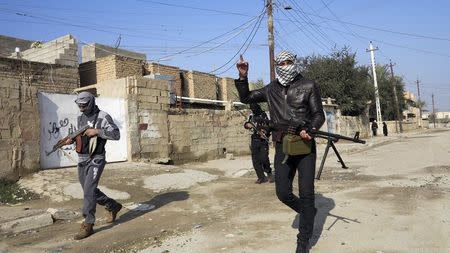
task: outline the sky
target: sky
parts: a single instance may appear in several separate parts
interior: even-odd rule
[[[241,52],[250,65],[249,80],[263,79],[267,83],[269,79],[269,63],[267,21],[263,0],[145,0],[111,1],[9,0],[0,0],[0,34],[31,40],[47,41],[68,34],[74,35],[80,44],[100,43],[147,54],[147,60],[175,66],[188,70],[196,70],[216,74],[220,76],[237,77],[235,65]],[[405,79],[405,89],[417,95],[416,79],[420,82],[421,99],[425,101],[427,109],[432,110],[431,96],[435,95],[435,106],[437,111],[450,111],[450,82],[445,75],[450,68],[450,1],[441,0],[431,1],[415,1],[399,0],[395,1],[325,0],[273,0],[274,4],[275,53],[285,50],[293,51],[299,56],[330,54],[334,48],[349,47],[355,52],[359,65],[370,65],[370,55],[366,51],[371,40],[378,49],[375,53],[375,62],[381,64],[389,64],[390,58],[394,64],[394,72]]]

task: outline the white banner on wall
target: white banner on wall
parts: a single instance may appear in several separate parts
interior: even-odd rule
[[[71,166],[75,166],[78,158],[73,145],[63,147],[66,154],[60,150],[53,153],[48,156],[46,155],[58,141],[76,130],[77,126],[77,117],[81,114],[75,102],[76,95],[44,93],[40,92],[38,95],[39,102],[40,124],[40,165],[42,169],[57,168]],[[108,162],[127,161],[127,145],[126,118],[126,107],[124,99],[116,98],[101,98],[96,98],[96,103],[100,109],[110,114],[116,124],[120,130],[121,138],[117,141],[108,140],[106,146],[106,159]]]

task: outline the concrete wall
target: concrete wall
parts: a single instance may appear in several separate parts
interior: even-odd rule
[[[127,110],[128,114],[127,125],[129,140],[128,160],[149,159],[164,159],[169,158],[178,163],[183,162],[203,160],[224,157],[224,149],[235,154],[249,154],[249,133],[241,126],[246,119],[238,112],[232,111],[197,109],[190,109],[181,111],[177,109],[169,110],[168,81],[157,80],[136,76],[107,81],[83,88],[89,89],[95,87],[100,98],[105,96],[123,98],[127,98]]]
[[[44,43],[38,48],[32,48],[21,52],[21,57],[26,60],[31,61],[46,63],[63,65],[65,66],[78,67],[78,47],[77,43],[75,39],[72,35],[66,35],[45,43]],[[16,54],[14,52],[10,57],[16,58]]]
[[[369,121],[366,118],[361,116],[359,117],[346,116],[338,115],[336,118],[337,125],[336,129],[336,133],[339,134],[347,136],[352,137],[355,135],[356,131],[360,131],[360,137],[363,138],[367,138],[371,136]]]
[[[201,109],[188,109],[182,113],[178,113],[174,111],[169,115],[169,130],[170,142],[172,146],[171,158],[176,162],[198,161],[202,161],[224,157],[226,152],[233,153],[237,155],[249,154],[250,136],[249,131],[243,128],[243,123],[246,119],[238,112],[234,111],[228,111]]]
[[[0,35],[0,57],[10,57],[15,51],[15,47],[19,47],[21,51],[28,50],[33,42],[33,41],[16,38],[2,35]]]
[[[96,43],[92,43],[94,44],[84,45],[82,48],[82,63],[88,62],[91,61],[95,61],[99,59],[107,56],[114,55],[122,56],[133,59],[144,61],[146,60],[146,54],[131,51],[112,47]]]
[[[0,158],[0,178],[15,179],[38,170],[40,153],[39,151],[40,125],[37,94],[39,91],[59,93],[69,93],[78,87],[78,69],[59,65],[51,65],[42,63],[30,62],[25,62],[21,60],[0,57]]]

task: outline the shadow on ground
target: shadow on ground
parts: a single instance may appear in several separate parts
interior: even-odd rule
[[[151,206],[155,206],[154,208],[147,210],[143,211],[139,211],[129,210],[123,214],[117,219],[116,223],[105,226],[98,229],[97,232],[104,230],[109,229],[119,224],[125,223],[143,215],[150,212],[162,207],[172,202],[179,201],[187,200],[189,197],[189,193],[186,191],[179,191],[175,192],[169,192],[158,195],[149,200],[145,202],[139,203]]]

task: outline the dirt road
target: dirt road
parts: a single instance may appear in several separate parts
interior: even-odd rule
[[[273,184],[254,185],[255,176],[247,171],[252,171],[249,157],[232,160],[220,160],[207,163],[172,166],[137,164],[110,164],[103,176],[101,184],[113,192],[124,193],[122,203],[132,203],[150,208],[141,210],[124,210],[117,225],[109,226],[104,224],[104,211],[99,207],[95,234],[80,242],[72,240],[73,233],[77,231],[81,218],[70,222],[59,222],[39,230],[1,237],[0,252],[141,252],[146,253],[177,252],[294,252],[297,222],[296,214],[285,206],[276,198]],[[316,182],[316,205],[319,210],[316,220],[311,252],[371,252],[375,253],[422,252],[450,252],[450,131],[435,131],[410,135],[391,142],[343,155],[350,170],[342,170],[333,157],[329,158],[321,180]],[[75,169],[66,169],[61,171],[47,171],[27,180],[46,198],[14,207],[2,207],[0,211],[12,211],[27,208],[62,207],[77,210],[82,202],[69,193],[76,184]],[[337,148],[345,148],[342,143]]]

